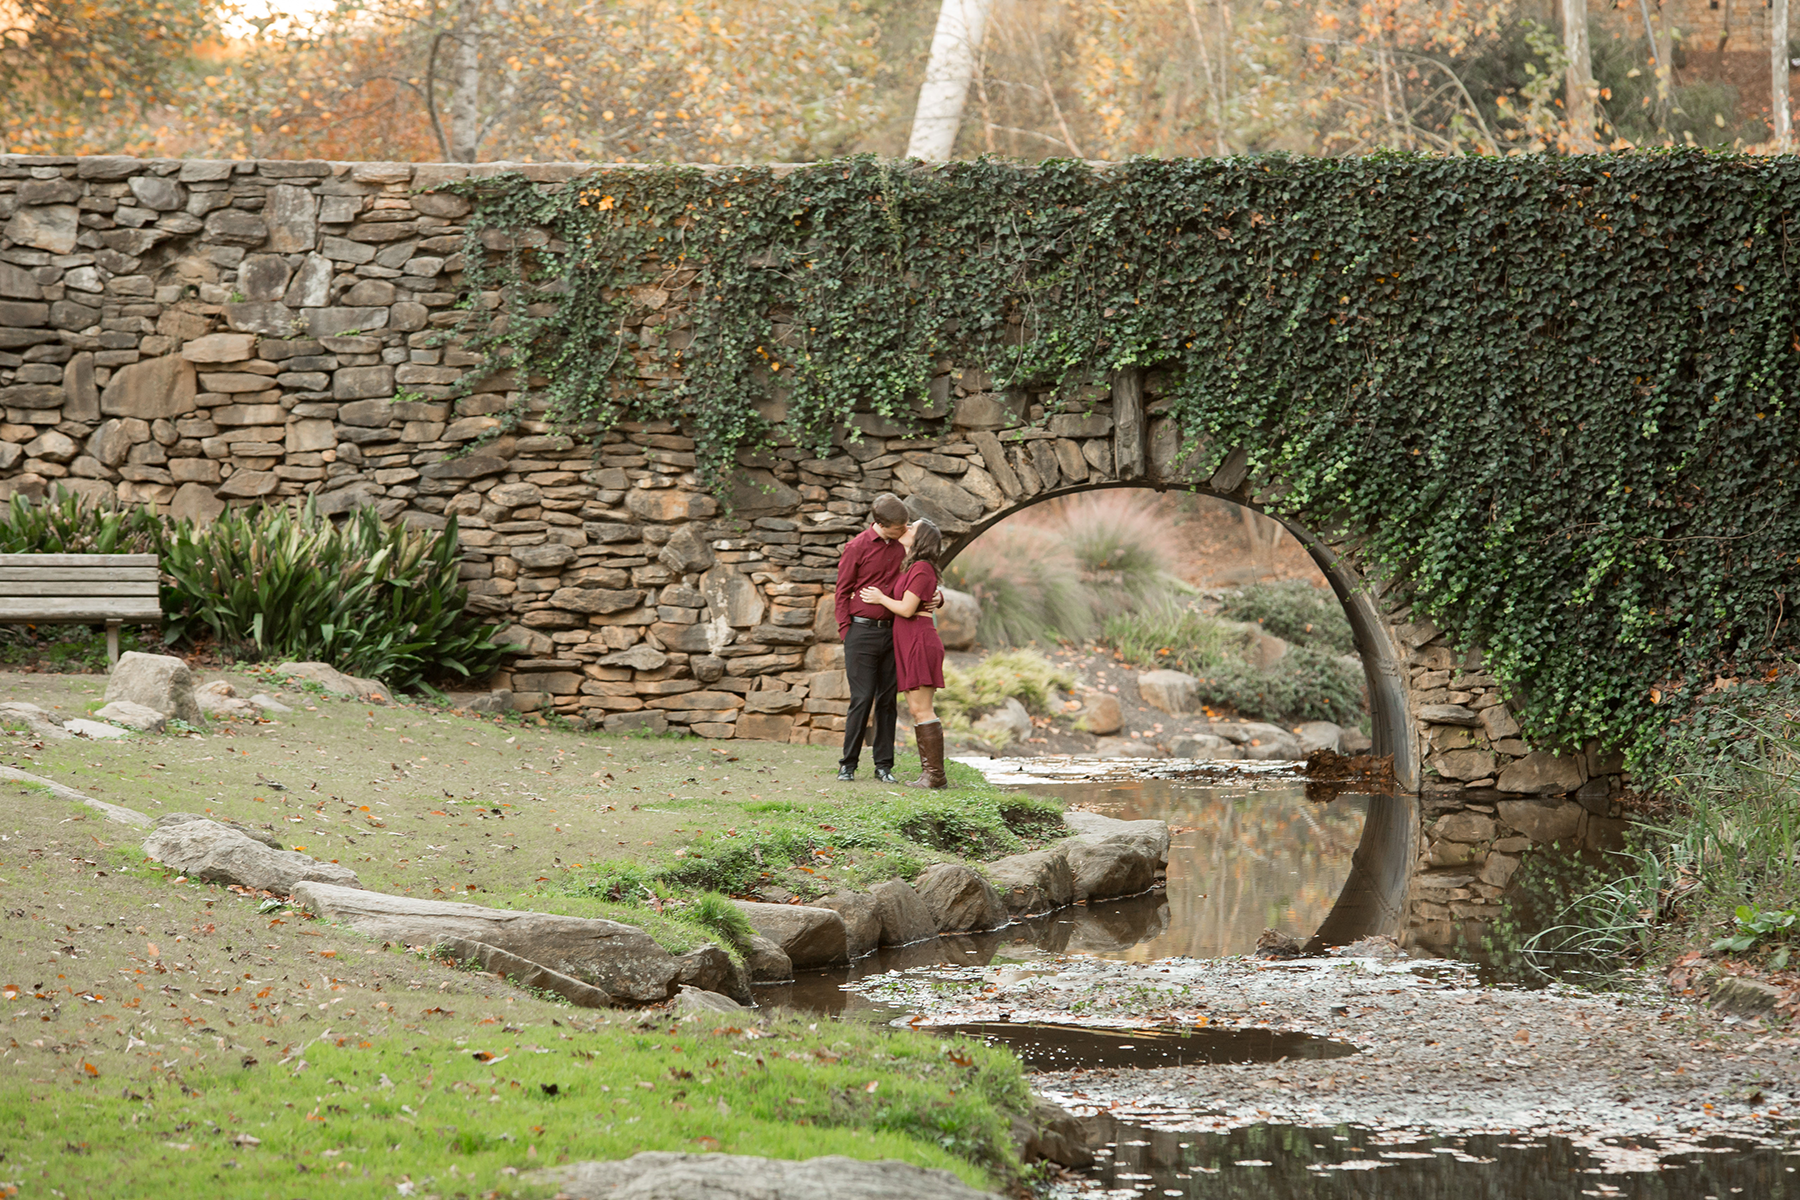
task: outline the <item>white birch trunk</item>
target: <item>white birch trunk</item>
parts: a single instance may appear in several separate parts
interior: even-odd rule
[[[928,161],[946,161],[952,154],[993,0],[941,0],[940,10],[906,155]]]
[[[1592,70],[1588,31],[1587,0],[1562,0],[1565,51],[1569,60],[1567,71],[1564,103],[1574,150],[1579,153],[1596,152]]]
[[[453,71],[454,91],[451,107],[451,154],[454,161],[477,162],[480,133],[480,0],[462,0],[459,16],[459,28],[456,35]]]
[[[1792,149],[1791,109],[1789,91],[1789,69],[1788,0],[1771,0],[1771,73],[1774,138],[1777,153],[1789,153]]]

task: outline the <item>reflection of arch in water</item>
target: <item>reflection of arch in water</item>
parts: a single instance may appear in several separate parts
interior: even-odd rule
[[[1417,739],[1411,736],[1405,651],[1395,639],[1372,588],[1349,561],[1302,526],[1274,514],[1263,513],[1280,522],[1304,546],[1342,605],[1352,630],[1368,688],[1374,755],[1392,755],[1395,778],[1401,790],[1416,792],[1420,784],[1420,765]],[[1262,513],[1262,509],[1243,495],[1196,483],[1165,484],[1137,481],[1098,483],[1059,488],[1010,505],[968,526],[967,531],[947,537],[947,549],[940,562],[946,566],[982,533],[1008,517],[1044,501],[1085,492],[1124,487],[1145,487],[1158,491],[1186,491],[1213,496]]]
[[[1350,872],[1335,904],[1304,948],[1311,954],[1377,934],[1399,938],[1407,928],[1408,904],[1416,864],[1420,822],[1418,800],[1410,795],[1370,795],[1361,837],[1353,855]]]

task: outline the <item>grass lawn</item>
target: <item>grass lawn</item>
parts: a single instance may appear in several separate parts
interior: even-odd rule
[[[655,1011],[583,1011],[287,911],[263,911],[260,898],[186,881],[142,858],[137,832],[24,784],[0,783],[0,1064],[0,1195],[126,1195],[181,1188],[202,1196],[359,1195],[529,1193],[511,1172],[581,1157],[621,1157],[642,1149],[710,1150],[796,1157],[835,1153],[948,1167],[980,1187],[1001,1184],[1017,1170],[1004,1130],[1026,1095],[1018,1063],[1001,1050],[825,1021],[735,1029]],[[377,707],[275,687],[267,677],[229,673],[242,694],[268,690],[297,709],[276,724],[214,724],[205,735],[43,743],[0,733],[0,761],[142,812],[204,811],[280,830],[283,843],[353,867],[370,888],[634,921],[677,950],[712,934],[681,917],[685,900],[709,888],[781,887],[806,895],[910,872],[925,862],[1006,853],[1052,835],[1056,808],[958,774],[956,788],[930,796],[869,781],[839,785],[830,748],[609,737],[403,706]],[[77,716],[102,700],[105,677],[2,674],[0,694]]]

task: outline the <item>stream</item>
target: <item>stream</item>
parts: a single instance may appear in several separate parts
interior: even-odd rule
[[[1161,763],[1064,760],[977,761],[989,778],[1117,818],[1164,820],[1172,831],[1166,885],[1124,900],[1072,907],[987,934],[949,936],[872,955],[851,966],[758,990],[758,1002],[847,1019],[899,1023],[917,1021],[919,988],[988,988],[1075,978],[1082,962],[1132,964],[1134,969],[1252,955],[1266,929],[1280,931],[1314,955],[1355,943],[1381,954],[1429,960],[1396,964],[1412,987],[1465,994],[1478,989],[1484,945],[1525,851],[1491,802],[1357,794],[1308,799],[1305,781],[1272,763],[1181,778]],[[1724,1200],[1730,1197],[1800,1197],[1800,1151],[1791,1148],[1785,1119],[1747,1139],[1660,1126],[1616,1136],[1561,1132],[1550,1122],[1523,1129],[1450,1128],[1391,1120],[1321,1124],[1224,1116],[1225,1109],[1161,1100],[1147,1083],[1141,1103],[1083,1097],[1090,1078],[1132,1096],[1123,1079],[1165,1080],[1189,1068],[1234,1071],[1350,1058],[1361,1047],[1315,1029],[1164,1027],[1050,1019],[1001,1009],[975,1019],[932,1019],[920,1028],[934,1035],[961,1033],[1010,1047],[1049,1093],[1080,1116],[1095,1162],[1054,1185],[1062,1197],[1402,1198],[1406,1200],[1611,1197]],[[1614,814],[1583,809],[1546,808],[1561,838],[1552,854],[1577,855],[1614,845],[1622,826]],[[1225,1000],[1221,1016],[1249,1018],[1249,1000]]]

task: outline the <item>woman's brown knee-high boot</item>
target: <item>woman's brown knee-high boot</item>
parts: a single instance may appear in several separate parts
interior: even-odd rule
[[[941,720],[915,725],[914,733],[921,761],[922,773],[919,779],[911,782],[908,786],[927,789],[943,789],[948,785],[944,765],[944,740]]]

